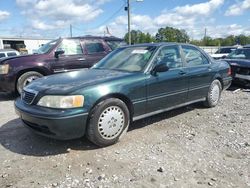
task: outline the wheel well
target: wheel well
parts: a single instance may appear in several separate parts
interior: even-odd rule
[[[216,77],[215,79],[219,80],[221,84],[223,90],[224,86],[223,81],[221,77]]]
[[[132,103],[130,99],[126,96],[122,94],[116,93],[112,94],[109,94],[105,96],[104,96],[98,100],[96,102],[91,109],[91,112],[93,108],[102,101],[103,101],[110,98],[115,98],[119,99],[125,103],[128,108],[128,109],[130,113],[130,119],[131,121],[134,113],[134,108]]]
[[[19,71],[16,77],[15,84],[15,91],[17,89],[16,86],[18,80],[20,76],[24,74],[25,73],[33,71],[37,72],[43,75],[44,76],[48,75],[47,74],[46,71],[41,69],[35,68],[29,68],[31,69],[26,69]]]

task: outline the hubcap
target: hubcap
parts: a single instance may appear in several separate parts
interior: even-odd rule
[[[112,139],[118,136],[122,131],[125,124],[125,115],[123,111],[120,107],[116,106],[111,106],[107,108],[101,113],[98,123],[98,130],[101,136],[105,139]]]
[[[39,78],[39,76],[31,76],[27,78],[26,78],[23,83],[24,84],[22,84],[18,82],[18,85],[17,88],[20,95],[24,87],[31,83],[33,81]]]
[[[24,80],[23,87],[27,86],[29,84],[33,81],[39,78],[38,76],[32,76],[28,77],[28,78]]]
[[[211,91],[210,96],[213,103],[214,103],[218,102],[220,94],[220,89],[218,85],[214,85]]]

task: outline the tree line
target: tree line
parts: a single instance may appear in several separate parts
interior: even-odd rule
[[[160,28],[154,37],[153,35],[152,35],[148,33],[143,33],[142,31],[138,30],[132,30],[131,33],[131,43],[134,44],[142,43],[161,42],[174,42],[189,43],[200,46],[224,46],[243,45],[250,44],[250,36],[243,35],[236,35],[238,36],[231,35],[224,38],[213,38],[209,36],[207,36],[199,40],[191,40],[186,31],[171,27],[168,27],[164,28]],[[128,33],[127,33],[124,38],[127,43],[128,43]]]

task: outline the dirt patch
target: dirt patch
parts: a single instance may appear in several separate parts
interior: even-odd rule
[[[246,90],[232,91],[223,92],[221,103],[217,107],[208,109],[199,104],[189,106],[158,115],[133,123],[124,139],[116,145],[105,148],[99,148],[84,139],[68,141],[57,141],[35,135],[22,126],[21,122],[15,114],[13,106],[13,97],[6,95],[0,95],[0,187],[213,187],[250,187],[250,93]]]

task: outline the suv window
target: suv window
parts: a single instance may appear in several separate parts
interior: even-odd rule
[[[156,62],[157,64],[166,63],[166,64],[170,69],[173,68],[177,68],[182,67],[182,62],[181,57],[178,46],[168,46],[161,48],[156,58]]]
[[[200,65],[209,64],[208,60],[207,59],[197,48],[190,46],[182,46],[182,47],[186,61],[188,66],[198,66]]]
[[[75,55],[84,53],[82,51],[82,49],[80,43],[80,41],[76,39],[64,39],[60,45],[59,44],[58,49],[62,50],[64,51],[64,55]]]
[[[6,53],[0,53],[0,58],[5,57],[6,57],[5,54]]]
[[[105,52],[105,49],[101,41],[97,40],[86,40],[85,43],[85,47],[88,53],[88,54],[97,53]]]
[[[9,57],[16,56],[18,55],[14,52],[8,52],[7,55]]]

